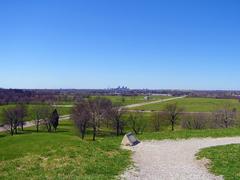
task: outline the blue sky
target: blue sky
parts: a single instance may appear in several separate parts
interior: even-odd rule
[[[240,89],[239,77],[240,73],[240,1],[236,0],[113,0],[43,0],[39,1],[29,0],[0,0],[0,87],[9,88],[105,88],[123,85],[133,88],[170,89],[228,89],[233,90]]]

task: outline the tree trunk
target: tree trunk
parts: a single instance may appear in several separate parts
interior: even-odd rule
[[[117,136],[119,136],[120,123],[118,119],[117,121],[117,126],[116,124],[117,132]]]
[[[13,137],[13,132],[14,134],[13,129],[12,125],[11,124],[10,127],[10,132]]]
[[[37,119],[36,129],[37,127],[37,132],[39,132],[39,121]]]
[[[95,141],[96,135],[96,126],[94,126],[93,129],[93,141]]]
[[[85,132],[83,130],[82,135],[82,140],[83,140],[85,136]]]
[[[171,122],[172,127],[172,131],[174,131],[174,121]]]

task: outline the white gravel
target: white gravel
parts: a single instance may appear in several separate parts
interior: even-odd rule
[[[240,137],[230,137],[226,138],[212,138],[196,139],[196,138],[185,140],[174,140],[152,141],[145,141],[134,147],[130,147],[133,152],[134,168],[128,170],[120,177],[123,179],[127,179],[132,180],[136,179],[147,180],[209,180],[224,179],[220,176],[217,176],[210,174],[205,166],[206,161],[200,160],[202,161],[196,160],[195,154],[201,149],[207,147],[221,145],[232,144],[236,144],[240,143]]]

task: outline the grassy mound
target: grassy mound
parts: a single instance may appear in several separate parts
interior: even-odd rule
[[[129,158],[130,154],[128,151],[122,150],[119,147],[121,141],[121,137],[104,137],[104,135],[98,138],[96,142],[91,141],[89,136],[87,140],[82,141],[78,136],[76,136],[72,127],[71,122],[61,122],[60,127],[56,133],[51,133],[43,132],[37,133],[30,129],[23,134],[21,134],[11,137],[10,136],[1,134],[0,139],[0,169],[1,175],[0,179],[112,179],[121,173],[130,162]]]

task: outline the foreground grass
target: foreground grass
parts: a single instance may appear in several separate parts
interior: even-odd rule
[[[59,130],[55,133],[49,133],[43,132],[37,133],[30,129],[24,134],[16,135],[12,137],[0,133],[0,170],[1,174],[0,179],[113,179],[123,171],[130,162],[129,158],[130,154],[128,151],[122,150],[119,147],[122,137],[109,136],[109,137],[102,136],[97,138],[96,142],[91,141],[89,137],[83,141],[75,135],[74,131],[70,122],[61,122]]]
[[[210,112],[223,108],[225,104],[229,104],[234,107],[240,110],[240,104],[238,100],[234,99],[224,99],[204,98],[182,98],[184,99],[179,99],[167,102],[164,102],[155,104],[151,104],[139,107],[134,108],[132,109],[143,110],[151,110],[160,111],[164,109],[167,104],[175,102],[187,112]]]
[[[217,175],[223,175],[225,180],[233,180],[240,179],[240,144],[233,144],[231,145],[218,146],[214,147],[206,148],[200,151],[197,155],[199,159],[206,158],[211,160],[211,162],[209,166],[210,171],[216,174]]]

